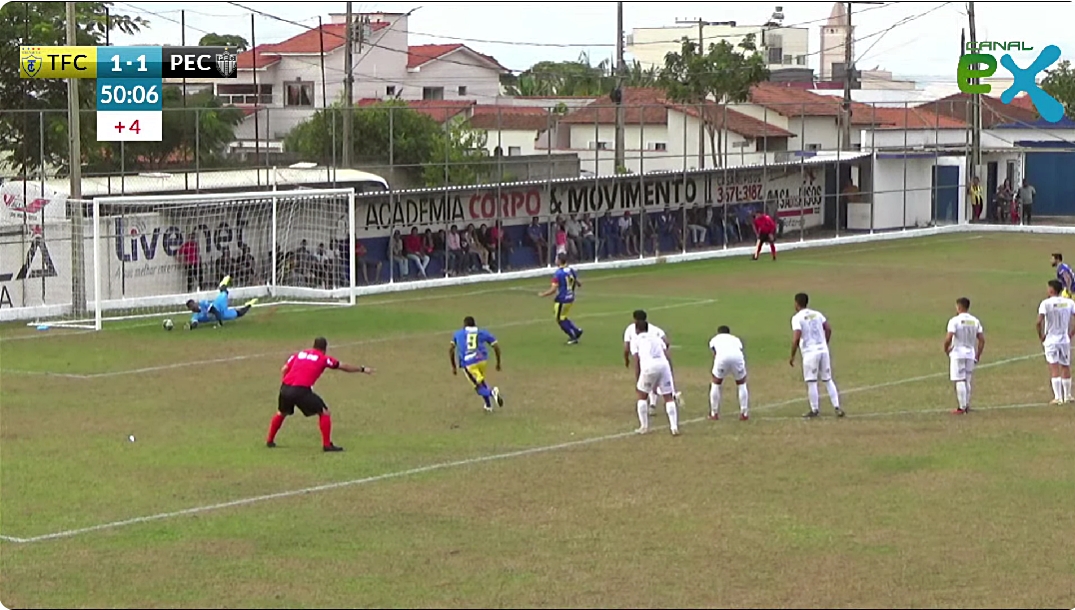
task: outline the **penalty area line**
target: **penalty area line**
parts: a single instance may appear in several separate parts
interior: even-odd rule
[[[630,431],[490,455],[445,462],[351,480],[313,486],[300,489],[267,494],[169,512],[165,512],[31,537],[0,536],[0,540],[22,544],[26,544],[73,537],[90,533],[244,506],[274,500],[306,495],[407,477],[415,475],[552,452],[636,436],[636,431]],[[875,390],[937,377],[948,373],[919,376],[877,384],[852,388],[840,393],[846,395]],[[756,407],[753,411],[769,410],[802,402],[802,397]],[[1034,354],[995,362],[977,368],[996,367],[1041,355]],[[708,417],[700,417],[680,422],[681,426],[705,422]],[[989,407],[990,410],[1000,410],[1000,407]],[[866,415],[857,415],[848,418],[862,417]],[[777,417],[759,419],[783,419]],[[978,408],[982,412],[988,408]]]

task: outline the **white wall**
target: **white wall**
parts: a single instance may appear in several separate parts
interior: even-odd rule
[[[671,52],[678,53],[681,49],[681,38],[687,37],[696,42],[698,38],[698,26],[677,26],[660,28],[635,28],[629,36],[629,43],[626,49],[630,56],[647,68],[653,66],[663,67],[665,55]],[[770,69],[776,69],[790,67],[809,67],[809,28],[777,28],[769,31],[782,37],[782,57],[791,55],[790,62],[784,63],[782,58],[780,63],[767,64]],[[756,46],[761,46],[763,25],[730,26],[724,25],[705,25],[703,29],[702,36],[706,46],[725,40],[737,48],[747,34],[754,34]],[[759,49],[767,58],[768,52],[764,49]]]
[[[488,130],[487,135],[487,141],[486,148],[491,154],[499,145],[505,156],[511,155],[511,148],[515,147],[519,149],[518,155],[547,154],[547,150],[538,151],[535,145],[538,132],[530,130]]]
[[[964,129],[914,129],[910,130],[894,129],[858,130],[862,144],[862,150],[889,149],[901,149],[905,147],[922,148],[964,146],[968,145],[968,131]],[[985,136],[983,131],[983,146],[988,147]]]
[[[873,165],[874,190],[873,195],[873,229],[878,230],[924,226],[928,226],[932,221],[932,168],[934,164],[934,158],[875,158]]]
[[[416,72],[412,71],[408,73],[403,95],[403,99],[422,99],[423,87],[444,87],[444,100],[477,100],[482,103],[493,103],[500,93],[500,84],[498,72],[466,51],[456,51],[444,57],[450,61],[433,61],[423,66]],[[461,85],[466,87],[466,94],[460,95],[458,89]]]

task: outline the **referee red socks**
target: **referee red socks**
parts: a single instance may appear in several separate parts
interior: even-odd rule
[[[323,447],[327,447],[332,446],[331,437],[332,422],[330,414],[326,412],[322,412],[319,416],[319,426],[322,438]]]
[[[270,427],[267,439],[267,443],[273,443],[277,434],[284,423],[285,417],[284,415],[278,412],[273,417],[270,424]]]

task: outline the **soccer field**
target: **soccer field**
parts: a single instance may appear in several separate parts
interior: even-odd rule
[[[0,598],[8,607],[899,607],[1071,607],[1075,602],[1075,406],[1048,406],[1052,393],[1034,326],[1055,250],[1075,255],[1075,236],[956,233],[937,237],[787,252],[777,263],[742,258],[584,274],[573,316],[587,334],[572,347],[553,321],[544,279],[368,297],[351,309],[259,310],[223,329],[164,333],[157,322],[76,335],[4,327],[0,352]],[[332,408],[337,455],[321,453],[316,419],[288,418],[273,451],[263,446],[284,359],[319,335],[328,337],[331,356],[378,368],[375,377],[327,372],[316,388]],[[637,307],[669,334],[683,406],[681,437],[672,438],[663,413],[651,418],[651,434],[637,437],[633,376],[622,364],[622,333]],[[836,420],[822,388],[822,417],[809,422],[801,370],[788,365],[793,294],[804,290],[833,325],[832,368],[848,417]],[[452,377],[446,347],[466,314],[497,335],[504,352],[504,371],[488,373],[507,399],[504,408],[487,415],[463,376]],[[959,296],[968,296],[988,340],[975,385],[975,412],[958,418],[941,341]],[[747,344],[752,420],[737,422],[735,388],[726,385],[722,421],[708,422],[709,338],[724,323]]]

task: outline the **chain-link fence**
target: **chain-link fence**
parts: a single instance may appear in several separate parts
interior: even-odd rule
[[[967,105],[851,106],[850,126],[845,130],[840,99],[815,96],[795,103],[758,99],[749,104],[676,104],[654,98],[616,106],[602,99],[504,98],[498,106],[461,101],[361,102],[352,112],[350,138],[345,138],[343,108],[165,108],[162,143],[96,142],[97,114],[83,111],[82,196],[160,194],[163,176],[169,176],[169,194],[356,186],[354,175],[317,169],[351,167],[386,178],[390,191],[361,194],[356,207],[354,250],[335,222],[303,252],[285,253],[286,268],[275,270],[295,286],[335,288],[354,255],[359,285],[549,266],[560,252],[573,263],[647,257],[755,245],[755,213],[766,213],[776,222],[776,243],[971,221],[1030,222],[1030,210],[1065,196],[1053,186],[1037,185],[1036,201],[1019,193],[1031,155],[1018,139],[1045,131],[1013,116],[1019,136],[994,127],[983,133],[981,166],[968,169],[970,134]],[[5,158],[5,219],[0,231],[5,286],[22,281],[21,295],[34,294],[29,282],[64,269],[49,270],[31,246],[65,238],[71,218],[66,201],[66,114],[47,111],[11,111],[3,119],[14,128]],[[313,176],[276,179],[274,172],[249,170],[296,166],[312,168]],[[70,277],[54,280],[74,286]]]

